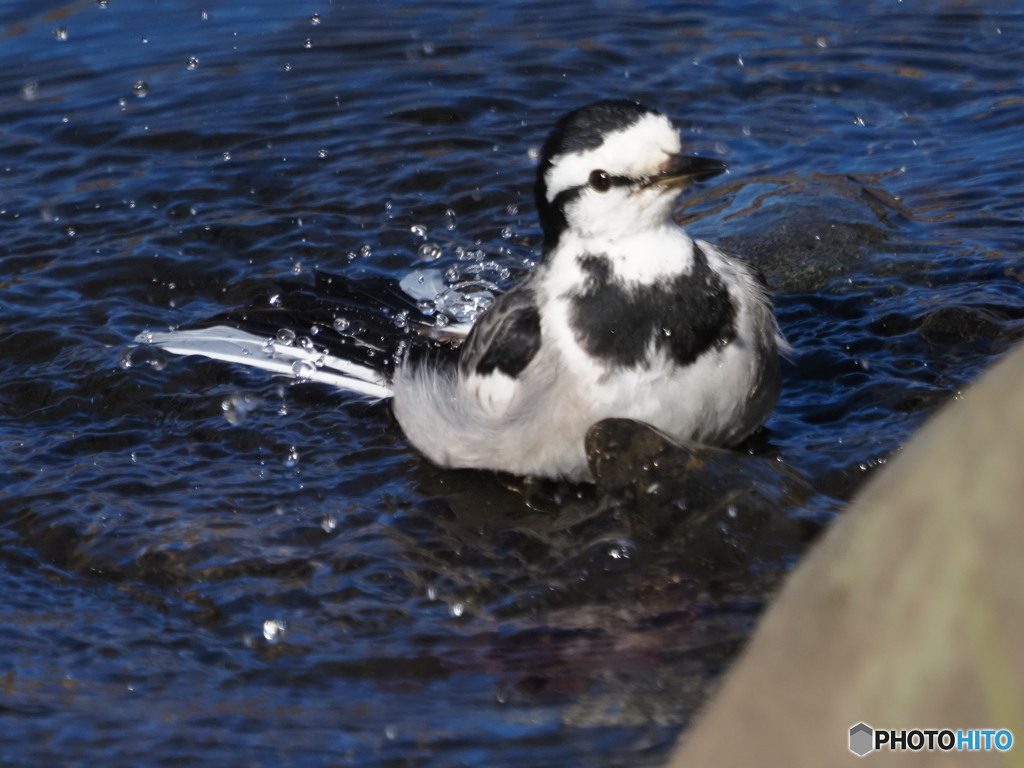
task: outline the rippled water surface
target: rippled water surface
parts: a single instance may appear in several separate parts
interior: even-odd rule
[[[0,592],[6,631],[0,649],[0,749],[9,765],[147,765],[657,765],[748,634],[764,604],[806,544],[808,531],[743,539],[737,556],[721,563],[671,524],[656,526],[603,490],[433,469],[406,444],[386,405],[197,358],[170,358],[128,347],[135,334],[202,318],[260,296],[279,278],[310,279],[313,271],[401,276],[441,249],[431,266],[513,282],[539,257],[530,158],[556,115],[600,96],[635,96],[677,118],[693,151],[726,159],[731,172],[683,198],[680,214],[695,234],[743,250],[769,277],[783,328],[794,345],[782,399],[757,450],[803,476],[816,493],[779,500],[787,521],[819,522],[833,513],[923,420],[1019,338],[1024,316],[1021,215],[1024,198],[1024,19],[1017,0],[939,2],[517,3],[216,3],[93,1],[0,4]],[[230,424],[221,404],[232,398],[253,410]]]

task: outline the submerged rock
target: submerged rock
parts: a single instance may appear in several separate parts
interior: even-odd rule
[[[997,339],[1004,335],[1003,325],[988,312],[968,307],[957,306],[941,307],[929,313],[922,320],[920,330],[921,336],[931,344],[954,344],[974,341],[979,338],[988,339]]]
[[[616,508],[637,542],[661,542],[673,539],[684,566],[713,575],[723,575],[744,568],[763,553],[766,540],[802,546],[818,527],[809,511],[815,506],[813,489],[805,478],[778,460],[704,446],[679,445],[647,425],[627,419],[607,419],[590,428],[586,442],[588,459],[603,505]],[[803,517],[793,517],[796,510],[805,511]]]

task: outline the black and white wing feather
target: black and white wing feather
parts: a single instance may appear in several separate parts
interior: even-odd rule
[[[514,379],[523,371],[540,349],[541,341],[540,315],[534,292],[527,282],[500,297],[489,310],[479,319],[470,332],[460,358],[460,365],[463,375],[489,376],[497,373]]]

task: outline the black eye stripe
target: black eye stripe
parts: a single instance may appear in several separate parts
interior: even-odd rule
[[[589,186],[593,187],[592,180],[588,180],[588,184],[584,184],[562,190],[550,202],[551,208],[558,213],[559,219],[564,223],[564,212],[568,204],[576,199]],[[613,186],[630,186],[642,183],[640,180],[624,176],[607,176],[608,186],[598,191],[606,191]]]
[[[606,192],[613,186],[628,186],[635,183],[638,180],[623,176],[614,176],[601,169],[598,169],[591,172],[588,181],[589,186],[600,192]]]

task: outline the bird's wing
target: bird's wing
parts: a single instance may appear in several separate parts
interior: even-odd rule
[[[529,280],[497,299],[491,307],[474,325],[461,351],[459,365],[469,391],[475,395],[488,412],[498,416],[505,411],[521,387],[520,376],[537,354],[541,346],[541,329],[540,314],[535,295]]]

